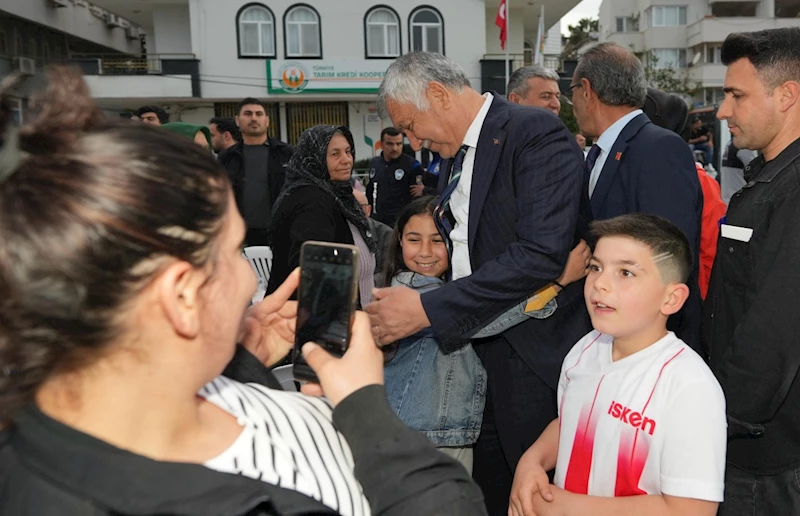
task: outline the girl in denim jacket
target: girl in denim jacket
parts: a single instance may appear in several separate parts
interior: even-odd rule
[[[405,338],[387,348],[387,363],[385,369],[385,385],[390,405],[404,423],[423,433],[443,452],[457,459],[471,472],[472,468],[472,448],[480,432],[486,392],[486,372],[470,344],[450,354],[443,354],[430,327]],[[400,214],[388,252],[384,284],[394,286],[402,285],[424,292],[443,286],[449,266],[447,245],[434,224],[433,212],[438,200],[429,196],[412,201]],[[548,287],[510,309],[472,337],[483,338],[499,334],[529,317],[548,318],[557,308],[555,288]],[[582,241],[571,253],[565,272],[555,284],[561,287],[584,276],[590,252]]]

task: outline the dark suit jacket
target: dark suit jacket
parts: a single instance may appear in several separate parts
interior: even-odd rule
[[[700,330],[702,315],[701,299],[697,282],[698,273],[700,230],[703,203],[702,194],[692,153],[685,141],[677,134],[652,123],[644,113],[629,122],[615,142],[601,172],[591,199],[592,211],[596,220],[600,220],[635,212],[644,212],[661,216],[675,223],[686,235],[692,248],[694,262],[689,284],[691,293],[683,309],[671,319],[669,327],[692,348],[700,353]]]
[[[470,197],[468,237],[472,274],[422,295],[423,306],[441,346],[446,352],[460,348],[467,343],[470,336],[503,312],[561,275],[569,252],[583,234],[590,215],[583,155],[565,125],[549,111],[514,105],[496,94],[481,131],[476,153]],[[555,391],[564,355],[591,329],[583,298],[583,281],[571,285],[558,296],[558,309],[552,317],[543,320],[529,319],[502,334],[517,354],[548,385]],[[440,186],[447,184],[449,163],[443,162]]]

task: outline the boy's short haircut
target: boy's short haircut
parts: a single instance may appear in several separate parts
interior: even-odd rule
[[[687,283],[692,265],[691,248],[687,238],[680,228],[663,217],[644,213],[634,213],[616,217],[611,219],[592,221],[590,234],[595,243],[604,237],[626,237],[648,246],[651,250],[664,283]]]

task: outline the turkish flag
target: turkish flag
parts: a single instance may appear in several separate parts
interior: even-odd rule
[[[501,47],[504,51],[505,49],[507,38],[507,21],[506,0],[502,0],[495,20],[496,27],[497,26],[501,29],[500,36]]]

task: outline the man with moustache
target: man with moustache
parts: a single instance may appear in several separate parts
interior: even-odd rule
[[[238,208],[247,225],[246,246],[270,246],[269,228],[272,220],[272,208],[282,188],[285,177],[285,168],[293,152],[293,147],[275,138],[267,137],[270,120],[263,102],[255,98],[247,98],[240,101],[235,119],[242,136],[242,140],[219,156],[220,163],[228,170]]]

